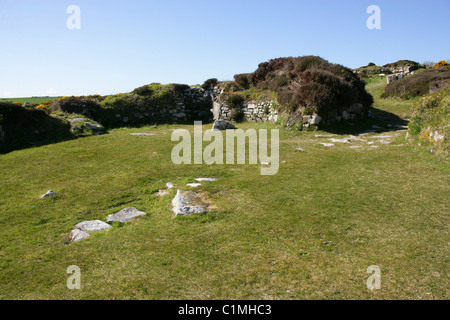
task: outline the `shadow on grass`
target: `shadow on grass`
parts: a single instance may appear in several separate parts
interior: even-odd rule
[[[404,130],[406,125],[408,125],[408,121],[392,113],[377,109],[373,108],[370,108],[369,111],[370,116],[365,119],[358,121],[353,122],[349,121],[344,121],[340,123],[337,123],[327,127],[319,128],[322,130],[334,134],[345,135],[349,134],[356,135],[364,133],[373,132],[378,132],[378,133],[395,131],[400,130]]]

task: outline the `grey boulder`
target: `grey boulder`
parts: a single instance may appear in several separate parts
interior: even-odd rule
[[[102,221],[98,220],[95,220],[91,221],[86,221],[79,223],[75,225],[75,228],[85,232],[97,232],[106,231],[112,228],[110,225]]]
[[[216,120],[213,125],[212,130],[215,131],[227,130],[232,129],[236,129],[236,127],[232,124],[224,120]]]
[[[127,222],[137,217],[146,215],[147,213],[140,211],[133,207],[129,207],[122,210],[114,214],[109,215],[106,219],[107,222],[123,222],[121,223]]]

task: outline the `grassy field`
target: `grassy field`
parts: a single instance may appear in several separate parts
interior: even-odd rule
[[[53,100],[55,100],[62,97],[57,96],[59,97],[33,97],[13,98],[0,98],[0,101],[5,102],[18,102],[23,103],[27,102],[32,103],[41,103]]]
[[[352,142],[362,148],[350,149],[347,143],[325,148],[318,142],[328,142],[327,132],[297,132],[280,130],[280,170],[276,176],[260,176],[260,165],[173,165],[170,152],[177,142],[170,142],[171,129],[184,128],[192,131],[194,126],[162,126],[157,128],[117,129],[106,135],[89,137],[0,155],[1,184],[0,193],[0,299],[449,299],[448,267],[450,171],[449,165],[405,139],[405,131],[368,134],[365,138],[379,148],[360,141]],[[84,220],[101,219],[130,205],[145,211],[147,215],[75,244],[68,244],[69,233],[75,224]],[[174,218],[170,205],[177,188],[188,189],[185,185],[200,177],[217,177],[217,182],[206,182],[198,190],[218,209],[212,212],[183,218]],[[376,95],[383,83],[374,79],[367,88],[376,96],[376,108],[405,117],[411,102],[380,100]],[[66,287],[67,269],[71,264],[81,267],[82,290],[70,290]],[[367,267],[377,264],[381,269],[381,290],[367,290]],[[176,185],[171,195],[160,198],[154,194],[169,181]],[[381,145],[374,135],[387,134],[392,136],[391,144]],[[244,123],[239,128],[275,128],[271,125]],[[38,197],[50,189],[58,193],[56,197],[42,200]],[[131,136],[132,132],[153,132],[154,136]]]

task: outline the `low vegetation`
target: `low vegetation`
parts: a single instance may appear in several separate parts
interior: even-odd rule
[[[282,110],[294,117],[298,114],[318,114],[324,119],[328,118],[328,112],[341,110],[355,103],[361,103],[366,109],[373,103],[373,99],[365,90],[365,82],[356,75],[349,69],[341,65],[333,64],[319,57],[313,56],[296,57],[274,59],[260,64],[254,73],[236,75],[234,82],[226,84],[226,89],[243,95],[250,90],[256,90],[260,92],[268,91],[275,93],[276,100]]]
[[[412,133],[430,142],[433,152],[446,154],[448,156],[450,149],[450,117],[449,113],[450,99],[450,85],[448,85],[446,89],[436,93],[430,94],[424,96],[414,104],[410,127]]]
[[[19,103],[4,102],[0,102],[0,124],[2,133],[0,141],[0,153],[5,153],[13,150],[57,142],[73,138],[73,136],[70,131],[70,125],[67,121],[62,121],[49,115],[45,110],[31,106],[23,106]]]
[[[410,99],[430,93],[436,92],[444,88],[450,80],[450,68],[435,68],[426,70],[393,82],[386,86],[384,92],[381,97],[384,98],[393,98]]]

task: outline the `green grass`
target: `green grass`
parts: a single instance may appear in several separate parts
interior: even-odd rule
[[[58,99],[58,98],[62,98],[59,96],[57,97],[32,97],[12,98],[0,98],[0,101],[7,102],[18,102],[23,103],[27,102],[32,103],[40,103],[38,104],[45,102]]]
[[[406,100],[400,98],[396,98],[382,99],[381,96],[387,83],[386,77],[381,78],[378,76],[374,76],[366,79],[367,84],[366,89],[374,98],[375,102],[373,107],[379,110],[385,111],[396,115],[404,119],[409,119],[412,113],[412,109],[411,108],[414,101],[419,98],[414,99]]]
[[[106,135],[89,137],[0,155],[1,186],[0,193],[0,299],[448,299],[448,226],[450,171],[448,163],[439,161],[430,154],[404,139],[405,132],[396,132],[392,144],[375,149],[361,142],[356,142],[363,148],[353,150],[346,144],[338,144],[330,149],[317,144],[328,139],[314,137],[327,132],[308,132],[280,131],[280,169],[276,176],[261,176],[259,165],[173,165],[170,152],[177,142],[170,142],[171,129],[194,127],[172,125],[155,128],[117,129]],[[206,183],[198,190],[218,208],[213,212],[185,218],[174,218],[171,208],[171,201],[177,189],[199,177],[216,177],[219,181]],[[75,224],[84,220],[101,219],[131,205],[149,214],[75,244],[68,244],[68,234]],[[366,288],[367,268],[373,264],[381,267],[382,290],[371,291]],[[81,267],[82,290],[72,291],[66,288],[67,269],[71,264]],[[170,196],[160,198],[153,194],[169,181],[177,185]],[[274,128],[270,125],[243,123],[240,128]],[[39,199],[50,188],[58,194],[55,198]],[[154,136],[131,136],[131,132],[154,132]],[[396,107],[385,105],[385,109],[397,111]]]

